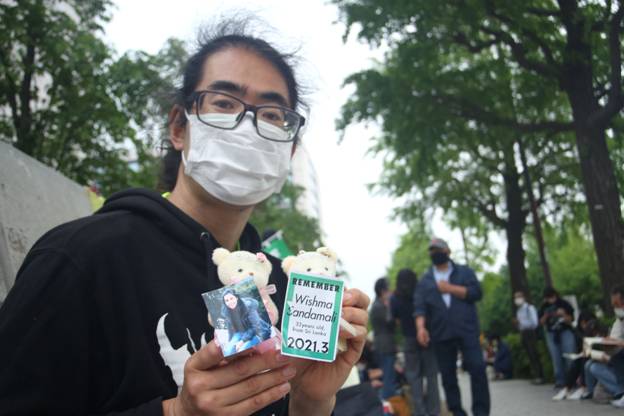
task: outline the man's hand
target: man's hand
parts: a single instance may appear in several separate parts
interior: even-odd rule
[[[294,360],[297,370],[297,375],[292,381],[292,390],[290,396],[290,414],[302,415],[329,415],[333,409],[336,393],[344,383],[352,369],[359,360],[364,346],[367,331],[368,315],[367,309],[370,302],[369,298],[361,291],[357,289],[347,289],[343,301],[342,317],[356,329],[357,335],[352,335],[347,330],[340,329],[340,337],[347,339],[347,350],[337,355],[335,361],[331,363],[299,359]]]
[[[437,282],[438,290],[443,294],[449,293],[453,296],[461,299],[465,299],[467,294],[467,289],[465,286],[452,284],[445,280],[441,280]]]
[[[430,337],[429,333],[427,329],[423,327],[424,328],[419,328],[417,334],[417,339],[420,345],[425,348],[428,347],[430,341]]]
[[[438,289],[442,294],[450,293],[451,287],[452,286],[448,281],[444,280],[441,280],[437,282]]]
[[[184,367],[184,384],[176,398],[163,401],[163,416],[172,416],[241,415],[248,415],[259,410],[286,395],[290,390],[289,381],[297,374],[290,358],[273,351],[237,358],[229,362],[224,360],[221,351],[213,340],[190,357]]]

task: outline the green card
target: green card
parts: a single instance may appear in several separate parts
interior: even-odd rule
[[[309,359],[330,362],[334,361],[336,354],[344,286],[341,280],[322,276],[299,273],[290,273],[282,319],[282,343],[281,350],[282,354]]]

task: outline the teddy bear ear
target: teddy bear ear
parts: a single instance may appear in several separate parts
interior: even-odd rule
[[[296,259],[296,257],[294,256],[288,256],[282,260],[282,268],[284,272],[288,275],[290,270]]]
[[[316,251],[318,253],[328,257],[333,261],[337,261],[337,257],[336,253],[332,250],[326,247],[319,247]]]
[[[265,270],[268,276],[270,274],[272,270],[272,266],[270,261],[268,259],[264,253],[260,252],[256,254],[256,258],[257,260]]]
[[[217,248],[213,251],[212,258],[213,262],[218,266],[230,255],[230,251],[224,248]]]

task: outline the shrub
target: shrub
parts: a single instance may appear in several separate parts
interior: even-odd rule
[[[529,358],[522,344],[520,333],[513,333],[504,337],[504,340],[508,345],[511,351],[513,366],[513,374],[515,378],[533,378]],[[552,364],[548,350],[545,341],[540,338],[537,342],[537,348],[544,375],[546,381],[552,382],[554,379]]]

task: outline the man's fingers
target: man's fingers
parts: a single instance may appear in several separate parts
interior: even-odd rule
[[[254,354],[249,356],[238,358],[223,366],[211,372],[211,376],[214,381],[210,384],[214,388],[222,388],[230,386],[257,374],[263,371],[284,366],[292,361],[289,357],[282,355],[277,351],[270,351],[263,354]]]
[[[228,406],[223,409],[223,414],[234,415],[249,415],[261,409],[285,396],[290,390],[290,383],[287,382],[266,390],[261,393],[249,398],[234,405]]]
[[[369,297],[360,290],[356,288],[352,288],[346,290],[344,294],[343,301],[343,307],[347,306],[351,306],[361,308],[366,310],[368,308],[370,301]]]
[[[339,336],[340,338],[349,339],[360,338],[364,339],[367,333],[367,329],[365,326],[359,325],[352,325],[352,329],[353,329],[355,333],[351,333],[350,331],[346,329],[341,327],[339,332]]]
[[[214,340],[212,340],[191,356],[187,361],[185,365],[185,369],[202,370],[206,370],[217,366],[223,358],[223,355],[221,350],[216,344]]]
[[[365,309],[358,308],[352,307],[343,307],[342,312],[342,318],[352,325],[361,325],[366,326],[369,318],[368,313]]]
[[[214,391],[216,397],[218,397],[218,407],[223,407],[235,404],[258,395],[268,390],[281,385],[293,378],[297,374],[294,365],[288,365],[270,371],[255,375],[230,386]]]

